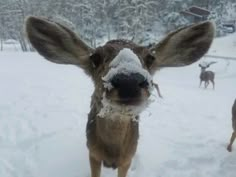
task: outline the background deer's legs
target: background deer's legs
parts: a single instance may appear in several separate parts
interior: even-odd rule
[[[231,137],[230,142],[227,148],[227,149],[230,153],[232,150],[232,145],[236,137],[236,132],[233,132]]]
[[[209,83],[208,81],[205,81],[205,87],[206,89]]]
[[[201,87],[202,81],[203,80],[200,80],[199,89]]]
[[[214,80],[211,80],[213,87],[214,90],[215,88],[215,84]]]

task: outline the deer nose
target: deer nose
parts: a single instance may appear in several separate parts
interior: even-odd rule
[[[114,88],[118,90],[118,93],[121,98],[131,98],[138,97],[141,93],[141,88],[146,88],[150,85],[149,84],[145,77],[142,75],[138,73],[125,74],[121,73],[116,75],[112,78],[111,83]]]

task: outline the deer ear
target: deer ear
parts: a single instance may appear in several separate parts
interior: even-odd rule
[[[211,44],[214,37],[214,25],[210,22],[205,22],[200,24],[188,26],[180,29],[171,33],[158,44],[152,48],[152,52],[155,57],[155,60],[150,68],[151,72],[155,72],[158,68],[165,67],[174,67],[183,66],[191,64],[201,58],[208,50]]]
[[[32,16],[27,18],[26,23],[26,32],[29,40],[35,49],[43,56],[48,60],[55,63],[64,64],[69,64],[78,65],[86,70],[89,65],[89,57],[93,50],[93,49],[89,47],[81,40],[76,36],[76,34],[66,27],[54,22],[48,20],[43,18],[33,17]]]

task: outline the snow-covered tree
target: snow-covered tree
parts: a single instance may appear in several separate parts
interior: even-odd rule
[[[222,24],[227,20],[236,19],[236,4],[235,0],[183,0],[39,0],[0,0],[0,45],[4,40],[11,39],[19,41],[23,50],[25,51],[29,49],[24,31],[24,23],[25,19],[28,15],[43,16],[62,23],[72,29],[77,33],[90,45],[95,46],[99,44],[102,39],[105,41],[115,38],[122,38],[134,40],[135,42],[142,43],[148,43],[154,35],[149,34],[165,33],[190,23],[179,13],[182,11],[192,6],[197,6],[208,9],[211,13],[209,19],[216,21],[217,30],[217,34],[221,36],[224,31]]]

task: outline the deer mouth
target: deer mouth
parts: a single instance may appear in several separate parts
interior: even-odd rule
[[[98,114],[99,117],[106,118],[111,118],[116,116],[121,117],[119,116],[134,118],[142,112],[152,101],[149,97],[145,97],[129,98],[123,98],[115,97],[114,99],[114,95],[110,95],[110,93],[108,92],[104,92],[103,95],[102,104],[102,108]]]
[[[130,98],[122,99],[123,98],[115,100],[114,99],[115,103],[116,103],[120,105],[133,105],[133,106],[137,105],[137,106],[143,103],[145,100],[140,98]]]
[[[111,103],[119,105],[129,105],[136,106],[140,105],[144,102],[147,101],[150,95],[148,91],[146,90],[141,90],[141,89],[136,92],[137,93],[133,92],[129,93],[129,91],[125,91],[125,93],[122,93],[122,91],[116,89],[108,91],[107,89],[105,96],[106,94],[106,99],[110,100]]]

